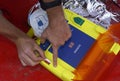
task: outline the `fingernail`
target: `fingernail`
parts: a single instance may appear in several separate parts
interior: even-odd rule
[[[57,67],[57,65],[54,65],[54,67]]]
[[[45,58],[44,61],[48,64],[52,63],[51,62],[49,59]]]
[[[52,65],[55,67],[57,67],[57,64],[55,63]]]

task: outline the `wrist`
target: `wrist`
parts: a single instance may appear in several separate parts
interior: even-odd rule
[[[49,17],[51,15],[57,16],[56,15],[60,16],[58,15],[63,16],[64,16],[63,10],[62,6],[58,6],[51,8],[46,10],[46,11]]]
[[[63,9],[62,6],[56,6],[58,7],[51,8],[47,10],[46,9],[48,16],[49,22],[49,26],[51,27],[55,27],[57,26],[53,26],[53,22],[54,23],[66,22],[64,15]],[[57,22],[58,21],[60,22]],[[51,25],[51,23],[52,23],[52,24]]]
[[[54,20],[52,19],[57,20],[59,19],[60,20],[65,20],[64,14],[62,6],[56,6],[58,7],[51,8],[45,11],[47,11],[49,21]]]
[[[31,38],[25,34],[26,35],[19,36],[12,40],[16,45],[19,44],[20,39],[21,40],[26,40]]]
[[[16,44],[19,39],[26,39],[30,38],[27,34],[17,28],[14,28],[12,32],[14,32],[9,34],[10,35],[6,35],[6,37]]]

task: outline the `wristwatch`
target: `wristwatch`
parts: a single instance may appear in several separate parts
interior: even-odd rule
[[[41,8],[45,10],[49,9],[50,8],[57,7],[55,6],[60,6],[62,1],[63,0],[56,0],[48,2],[46,2],[43,0],[39,0],[40,4],[41,4]]]

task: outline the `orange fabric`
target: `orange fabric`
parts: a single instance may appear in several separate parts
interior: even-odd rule
[[[120,44],[120,23],[116,24],[111,25],[107,32],[106,32],[99,37],[94,45],[87,54],[86,56],[81,63],[77,68],[75,72],[74,72],[77,76],[76,75],[75,80],[79,80],[79,74],[81,75],[84,80],[97,81],[100,79],[100,81],[104,81],[105,76],[104,78],[102,78],[104,74],[108,75],[108,72],[106,72],[110,69],[109,68],[113,67],[112,64],[113,62],[114,64],[114,59],[115,61],[119,55],[118,53],[117,57],[114,53],[110,52],[112,53],[109,53],[109,49],[110,49],[114,42],[116,42]],[[116,61],[118,64],[119,60],[118,62]],[[119,81],[120,79],[118,80]]]

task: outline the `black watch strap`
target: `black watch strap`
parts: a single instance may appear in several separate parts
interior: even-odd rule
[[[45,10],[53,7],[60,6],[62,1],[60,0],[55,0],[51,2],[44,2],[43,0],[39,0],[40,4],[41,4],[41,8]]]

